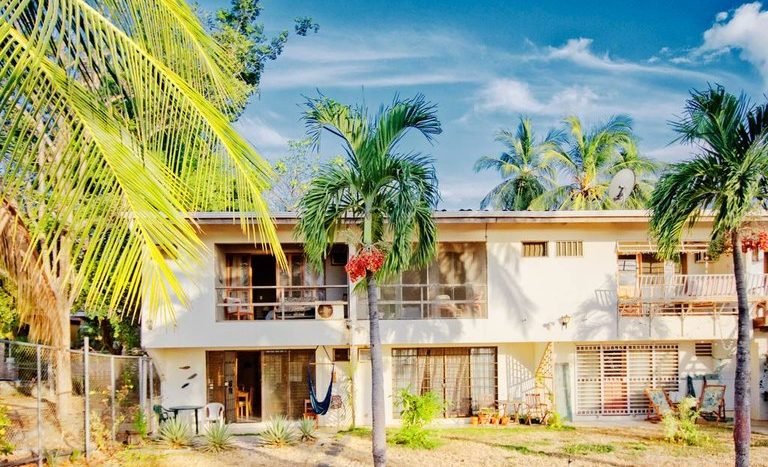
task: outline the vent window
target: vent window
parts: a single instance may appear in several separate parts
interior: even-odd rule
[[[544,257],[548,256],[547,242],[523,242],[523,252],[522,257]]]
[[[695,356],[700,357],[712,357],[712,342],[696,342],[695,345]]]
[[[566,257],[583,257],[583,241],[557,241],[556,244],[556,252],[557,256]]]

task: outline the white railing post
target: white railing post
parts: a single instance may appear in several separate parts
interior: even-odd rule
[[[85,442],[85,455],[87,459],[90,456],[91,450],[90,416],[90,395],[89,372],[89,338],[87,335],[84,339],[83,357],[84,379],[84,420]]]
[[[42,398],[41,393],[42,389],[41,378],[42,380],[41,361],[41,347],[39,344],[35,346],[36,350],[37,389],[37,458],[38,467],[43,465],[42,438]],[[50,372],[48,377],[51,377]]]

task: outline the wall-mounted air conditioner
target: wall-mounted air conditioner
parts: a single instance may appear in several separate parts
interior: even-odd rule
[[[315,308],[315,319],[322,320],[342,320],[344,317],[344,308],[342,304],[318,304]]]

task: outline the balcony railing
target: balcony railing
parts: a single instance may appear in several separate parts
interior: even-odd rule
[[[241,286],[217,287],[217,321],[248,320],[326,319],[343,319],[347,313],[348,300],[347,293],[348,285],[323,285],[321,286]]]
[[[471,284],[388,284],[379,286],[379,299],[378,303],[380,319],[394,320],[442,319],[487,318],[486,291],[486,284]],[[368,319],[367,299],[362,296],[358,306],[358,319]]]
[[[652,307],[659,314],[710,314],[714,313],[735,314],[736,291],[735,276],[731,274],[713,274],[683,275],[677,274],[672,276],[656,275],[647,275],[638,277],[637,286],[619,286],[619,309],[622,315],[629,316],[646,315]],[[768,274],[749,274],[745,277],[747,294],[752,299],[768,299]]]

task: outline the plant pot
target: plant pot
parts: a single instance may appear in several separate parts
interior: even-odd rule
[[[492,425],[496,425],[498,422],[498,417],[494,416],[491,416],[490,419],[490,424]]]
[[[483,414],[479,414],[481,415],[478,415],[478,423],[480,424],[484,424],[488,422],[488,416]]]
[[[470,419],[470,424],[474,426],[478,425],[479,423],[479,417],[477,416],[471,416]]]
[[[510,417],[506,416],[502,416],[499,421],[500,425],[504,426],[508,425],[510,421]]]

